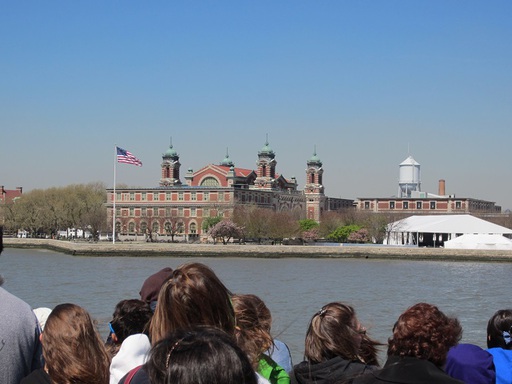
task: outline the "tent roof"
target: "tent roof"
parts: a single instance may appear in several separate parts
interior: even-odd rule
[[[499,249],[503,250],[508,249],[512,249],[512,240],[509,239],[501,235],[493,234],[465,234],[454,239],[444,242],[444,248],[463,249]]]
[[[422,215],[420,216],[413,216],[388,224],[388,231],[395,232],[432,233],[451,233],[474,234],[512,234],[512,229],[507,228],[478,218],[471,215]]]

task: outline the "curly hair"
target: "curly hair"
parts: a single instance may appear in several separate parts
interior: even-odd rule
[[[210,327],[195,327],[188,330],[178,330],[173,332],[153,346],[146,364],[147,370],[151,383],[161,383],[170,384],[174,383],[189,384],[257,384],[257,377],[244,351],[237,345],[232,336],[216,328]]]
[[[156,309],[151,321],[149,331],[152,344],[161,340],[170,333],[178,329],[185,329],[200,325],[216,327],[225,331],[230,334],[234,334],[235,326],[234,311],[230,299],[231,293],[209,267],[200,263],[187,263],[174,270],[172,274],[162,287],[159,293]]]
[[[269,349],[273,344],[273,340],[270,333],[271,323],[271,316],[270,311],[263,301],[257,295],[247,294],[235,294],[232,298],[232,302],[235,313],[236,325],[235,338],[238,344],[248,355],[255,369],[257,368],[260,355]]]
[[[359,361],[367,364],[378,365],[377,352],[377,346],[382,345],[367,336],[364,330],[362,334],[354,328],[357,321],[355,310],[350,306],[346,304],[338,302],[332,302],[322,307],[322,309],[313,315],[308,328],[305,341],[305,359],[312,363],[318,363],[329,360],[337,356],[339,356],[346,360]]]
[[[48,317],[42,337],[43,354],[45,365],[52,382],[61,384],[84,383],[105,384],[109,382],[109,372],[110,358],[88,312],[78,305],[66,303],[56,306]]]
[[[504,310],[499,310],[489,319],[487,329],[487,348],[500,348],[509,350],[512,349],[512,343],[511,339],[512,331],[512,309],[502,309]]]
[[[435,306],[427,303],[418,303],[408,309],[400,315],[393,329],[393,335],[388,341],[388,356],[408,356],[426,360],[431,362],[440,367],[444,364],[448,352],[450,348],[458,344],[462,335],[462,329],[459,322],[456,318],[449,318]]]

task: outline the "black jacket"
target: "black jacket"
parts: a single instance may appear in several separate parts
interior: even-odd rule
[[[464,382],[452,378],[441,369],[429,361],[412,357],[406,357],[390,356],[382,369],[373,372],[367,375],[357,378],[352,382],[355,384],[369,384],[386,383],[409,384],[439,384],[443,383],[450,384],[459,384]]]
[[[370,372],[377,369],[377,367],[368,365],[355,361],[349,361],[339,357],[334,358],[324,362],[314,364],[304,361],[294,366],[292,373],[290,374],[291,384],[325,384],[342,383],[362,374]]]
[[[51,384],[51,380],[49,376],[44,369],[41,368],[34,371],[23,379],[21,380],[20,384]]]

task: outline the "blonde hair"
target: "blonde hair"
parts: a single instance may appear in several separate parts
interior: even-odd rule
[[[80,383],[105,384],[109,383],[109,372],[110,358],[88,312],[79,306],[74,304],[67,303],[56,306],[47,319],[42,338],[43,354],[45,365],[52,382],[63,384]]]

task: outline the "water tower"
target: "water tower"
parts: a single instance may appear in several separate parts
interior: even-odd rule
[[[402,162],[399,167],[399,197],[403,198],[407,197],[411,197],[411,192],[416,191],[418,192],[421,191],[420,170],[420,164],[414,160],[412,156],[410,156]]]

